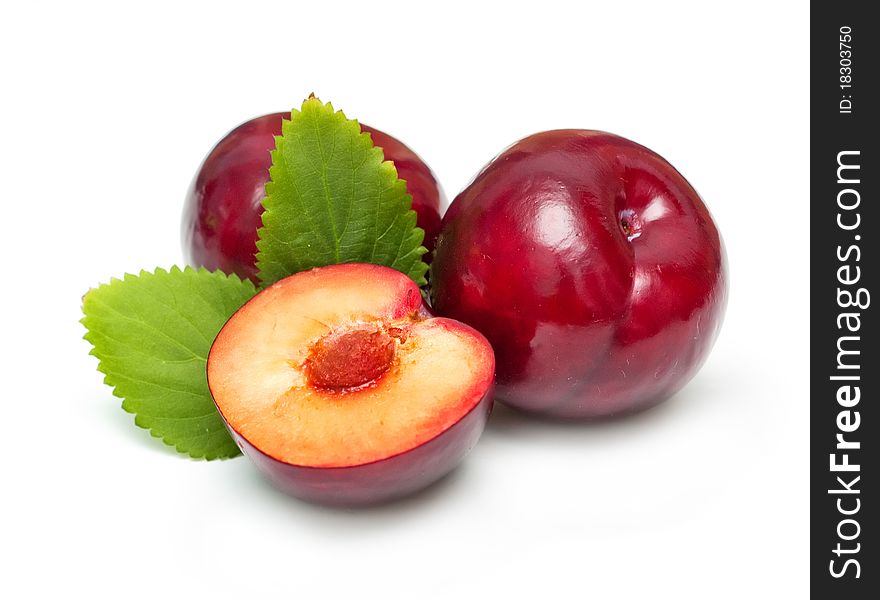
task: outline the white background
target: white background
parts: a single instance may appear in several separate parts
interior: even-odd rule
[[[541,2],[530,3],[366,2],[348,6],[333,2],[162,4],[5,3],[0,12],[0,152],[3,278],[0,398],[3,438],[0,549],[0,594],[6,598],[71,597],[108,598],[798,598],[806,596],[808,571],[808,18],[806,2],[739,2],[734,10],[709,2]],[[227,130],[252,116],[293,107],[312,91],[352,116],[402,138],[432,166],[451,198],[487,160],[513,141],[533,132],[560,127],[599,128],[630,137],[657,151],[679,168],[703,195],[726,239],[731,270],[731,294],[726,323],[711,358],[692,384],[665,405],[631,419],[598,425],[548,425],[497,409],[478,447],[452,476],[412,499],[369,510],[342,511],[310,506],[275,492],[244,459],[206,463],[180,458],[137,428],[102,382],[80,326],[80,297],[89,287],[126,272],[180,262],[179,221],[183,196],[201,158]]]

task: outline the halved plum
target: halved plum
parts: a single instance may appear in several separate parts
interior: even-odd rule
[[[236,312],[219,333],[209,354],[207,376],[212,396],[231,433],[245,454],[282,490],[304,499],[329,504],[354,505],[388,500],[418,490],[450,472],[477,441],[491,409],[490,392],[494,375],[494,355],[488,341],[472,327],[450,319],[432,317],[423,303],[418,286],[404,274],[390,268],[364,264],[345,264],[323,267],[293,275],[265,289]]]

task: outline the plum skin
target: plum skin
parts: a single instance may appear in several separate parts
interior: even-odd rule
[[[281,461],[257,449],[226,422],[227,429],[241,450],[263,474],[280,490],[306,501],[327,506],[350,507],[365,506],[391,501],[413,493],[432,484],[453,470],[476,444],[482,433],[492,409],[491,387],[476,405],[452,426],[425,443],[406,451],[378,461],[354,466],[338,467],[315,467],[299,466]]]
[[[627,139],[602,132],[582,130],[558,130],[535,134],[513,145],[486,166],[453,201],[444,218],[432,265],[432,306],[438,314],[470,324],[488,338],[496,353],[496,399],[515,408],[554,418],[595,418],[612,416],[644,409],[670,397],[690,380],[704,362],[720,329],[728,295],[725,248],[711,215],[692,186],[663,157]]]
[[[271,163],[270,151],[275,147],[274,137],[281,134],[282,120],[290,117],[290,113],[274,113],[252,119],[238,126],[221,139],[200,165],[187,193],[182,222],[182,245],[186,262],[193,266],[233,273],[258,283],[255,262],[257,231],[261,226],[262,201]],[[382,148],[386,159],[394,162],[400,178],[406,181],[407,189],[413,199],[412,208],[417,214],[417,225],[425,230],[424,246],[429,250],[426,261],[430,256],[441,222],[440,213],[444,199],[442,190],[430,169],[414,152],[399,140],[378,130],[362,124],[361,130],[370,134],[375,145]]]

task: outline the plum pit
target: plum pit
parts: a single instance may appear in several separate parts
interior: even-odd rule
[[[404,329],[397,327],[385,328],[378,324],[361,324],[333,331],[321,338],[313,344],[307,360],[307,371],[309,383],[316,388],[334,391],[351,391],[372,383],[388,371],[394,361],[398,340],[403,341],[405,334]]]

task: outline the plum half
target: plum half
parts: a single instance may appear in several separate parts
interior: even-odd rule
[[[490,162],[456,198],[445,215],[432,266],[432,306],[439,314],[466,322],[485,334],[495,349],[497,362],[496,399],[514,407],[542,415],[565,418],[605,417],[643,409],[673,395],[697,372],[710,351],[722,323],[727,297],[726,259],[722,240],[710,213],[693,187],[672,165],[644,146],[608,133],[583,130],[559,130],[535,134],[516,143]]]
[[[257,270],[255,264],[257,232],[261,226],[262,204],[271,164],[270,151],[275,148],[275,136],[281,135],[282,123],[291,113],[274,113],[255,118],[235,128],[216,144],[201,164],[187,193],[182,223],[182,246],[187,263],[193,266],[233,273],[257,282]],[[399,140],[381,131],[362,124],[361,130],[370,134],[374,145],[382,148],[386,160],[394,162],[399,177],[406,181],[407,191],[412,195],[412,208],[417,214],[417,225],[426,231],[423,245],[429,250],[428,260],[440,227],[442,204],[446,202],[442,190],[430,169],[413,151]]]
[[[404,274],[386,267],[363,264],[343,264],[318,268],[290,276],[261,291],[232,316],[214,340],[208,359],[207,375],[210,391],[229,431],[242,450],[277,487],[298,497],[323,504],[358,505],[388,500],[421,489],[451,471],[478,440],[491,410],[491,390],[494,374],[494,354],[487,340],[473,328],[450,319],[433,317],[424,305],[417,285]]]

